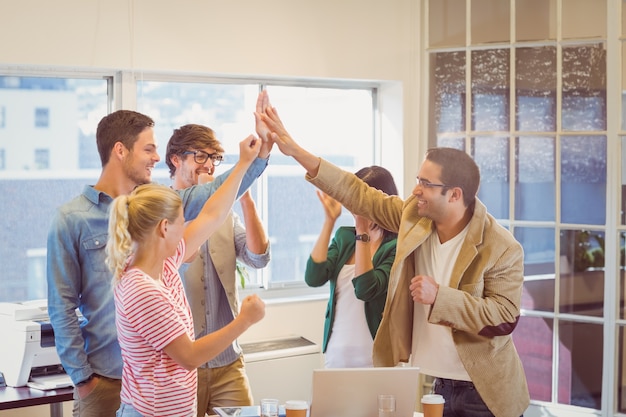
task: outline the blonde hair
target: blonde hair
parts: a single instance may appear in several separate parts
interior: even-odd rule
[[[141,245],[164,218],[172,222],[178,217],[182,202],[179,194],[167,186],[155,184],[145,184],[139,186],[128,195],[123,195],[115,198],[110,208],[108,230],[108,241],[106,247],[106,263],[113,274],[113,284],[119,282],[129,258],[133,253],[137,245]]]

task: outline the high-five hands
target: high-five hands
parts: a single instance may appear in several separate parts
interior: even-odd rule
[[[270,137],[270,128],[262,118],[260,115],[264,113],[268,107],[270,107],[269,97],[265,89],[258,94],[256,106],[256,110],[254,114],[255,118],[255,128],[257,134],[262,141],[262,145],[258,156],[262,158],[267,158],[274,144]]]
[[[342,205],[337,201],[331,197],[319,190],[316,190],[316,193],[323,206],[326,217],[334,222],[340,215],[342,210]]]

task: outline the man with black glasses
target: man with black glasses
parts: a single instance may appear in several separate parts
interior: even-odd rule
[[[181,269],[181,275],[192,311],[196,338],[217,331],[232,321],[239,312],[239,301],[237,285],[237,260],[249,267],[258,269],[266,266],[270,259],[269,240],[256,210],[255,203],[248,190],[240,199],[245,227],[233,211],[223,224],[199,250],[199,254],[192,262]],[[213,130],[205,126],[194,124],[188,124],[175,129],[167,145],[166,162],[169,167],[174,189],[179,190],[201,183],[212,181],[215,168],[222,162],[224,151]],[[252,405],[253,400],[241,349],[236,341],[232,345],[209,362],[198,368],[198,417],[213,413],[213,407],[222,407]]]
[[[427,151],[417,177],[417,183],[408,199],[387,195],[369,186],[357,177],[310,153],[295,142],[284,127],[274,108],[268,106],[262,117],[272,132],[270,137],[285,155],[291,156],[307,170],[306,179],[339,202],[351,213],[366,217],[388,230],[398,232],[396,256],[391,272],[387,299],[382,320],[374,341],[373,356],[375,366],[394,366],[401,362],[408,362],[421,368],[421,372],[436,378],[433,391],[445,397],[444,417],[519,417],[529,405],[529,394],[523,367],[512,340],[511,334],[519,321],[523,281],[523,249],[509,231],[499,225],[476,196],[480,181],[479,167],[467,153],[453,148],[432,148]],[[267,100],[266,95],[260,95],[258,100]]]

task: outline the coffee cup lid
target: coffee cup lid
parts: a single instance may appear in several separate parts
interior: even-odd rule
[[[421,403],[432,404],[438,404],[445,403],[445,400],[442,395],[436,394],[427,394],[422,397]]]
[[[297,410],[308,409],[308,404],[306,401],[302,400],[289,400],[285,402],[285,408],[288,409]]]

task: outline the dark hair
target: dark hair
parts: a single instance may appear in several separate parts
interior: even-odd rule
[[[167,144],[165,161],[169,168],[170,176],[173,177],[176,171],[176,168],[171,161],[172,155],[181,155],[185,152],[191,149],[198,150],[205,148],[210,148],[221,154],[225,151],[217,139],[214,132],[211,128],[202,125],[194,124],[187,124],[175,129]]]
[[[97,127],[96,136],[97,147],[103,168],[108,163],[113,147],[117,142],[121,142],[127,149],[131,151],[140,134],[147,128],[154,126],[154,121],[149,117],[143,114],[129,110],[118,110],[102,118]]]
[[[397,187],[391,174],[388,170],[380,166],[374,165],[373,166],[365,167],[359,170],[354,174],[361,179],[371,187],[378,189],[388,195],[398,195]],[[396,233],[383,229],[383,241],[384,241],[397,237],[397,233]],[[377,228],[381,226],[376,224]]]
[[[425,158],[441,167],[441,179],[442,183],[452,186],[462,188],[465,207],[473,207],[480,183],[480,174],[479,167],[471,157],[465,152],[454,148],[436,147],[427,150]]]

